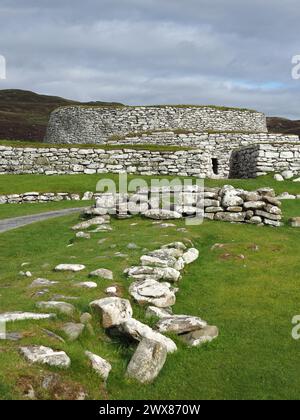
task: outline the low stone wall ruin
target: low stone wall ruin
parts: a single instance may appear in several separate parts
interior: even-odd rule
[[[281,226],[282,212],[280,208],[282,203],[276,198],[274,190],[267,188],[262,188],[252,192],[236,189],[229,185],[219,188],[213,188],[193,186],[178,188],[163,187],[156,189],[142,189],[131,195],[125,194],[104,194],[96,200],[95,206],[85,212],[87,216],[100,216],[108,214],[114,214],[120,218],[126,218],[132,215],[141,214],[146,217],[156,220],[170,220],[175,219],[200,217],[211,220],[253,224],[258,225]],[[166,207],[166,203],[171,204]]]

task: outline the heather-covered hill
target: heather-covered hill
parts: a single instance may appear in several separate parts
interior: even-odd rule
[[[44,137],[50,113],[59,106],[82,104],[82,103],[54,96],[42,95],[29,91],[19,90],[0,90],[0,139],[30,140],[35,141],[42,141]],[[92,105],[115,105],[112,103],[96,102],[94,103],[85,103]]]

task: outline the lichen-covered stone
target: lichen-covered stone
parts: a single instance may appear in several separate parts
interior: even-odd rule
[[[176,301],[176,296],[175,294],[177,290],[172,287],[169,283],[164,282],[162,283],[150,278],[150,279],[143,280],[132,283],[129,288],[129,292],[136,301],[141,304],[149,304],[154,305],[160,308],[168,307],[174,305]]]
[[[61,368],[68,368],[72,362],[65,352],[61,351],[55,351],[49,347],[39,346],[29,346],[27,347],[20,347],[20,351],[22,354],[29,362],[34,363],[46,364],[50,366]]]
[[[126,376],[132,379],[134,379],[142,383],[150,383],[154,381],[163,367],[165,363],[167,356],[167,348],[162,344],[156,341],[144,338],[139,344],[134,354],[131,359],[126,372]]]
[[[134,339],[138,341],[142,341],[143,337],[160,343],[166,347],[168,352],[172,353],[176,351],[177,347],[175,343],[169,338],[154,330],[147,325],[142,323],[135,319],[132,318],[127,321],[119,325],[119,330],[124,333],[127,334]]]
[[[91,363],[92,368],[96,371],[99,376],[106,381],[112,368],[111,364],[104,359],[99,356],[88,351],[86,351],[85,354],[87,356]]]
[[[104,328],[109,328],[120,324],[126,321],[131,318],[133,313],[131,305],[128,300],[117,297],[109,297],[97,300],[90,303],[90,306],[100,312],[102,317],[102,324]]]

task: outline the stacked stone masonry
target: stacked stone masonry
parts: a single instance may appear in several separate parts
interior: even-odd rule
[[[232,170],[233,161],[231,160],[233,151],[244,147],[262,143],[276,144],[289,143],[300,144],[298,135],[290,135],[259,133],[254,134],[230,133],[198,133],[198,132],[183,134],[176,134],[176,132],[157,132],[150,134],[144,134],[134,137],[130,136],[118,141],[107,141],[108,144],[140,145],[144,144],[153,145],[174,146],[196,148],[209,155],[208,158],[211,164],[210,174],[206,175],[223,178],[233,177]],[[218,167],[213,169],[213,159]]]
[[[202,150],[184,150],[173,152],[164,152],[144,150],[123,149],[115,150],[70,148],[72,149],[58,148],[17,148],[0,146],[0,174],[43,174],[47,175],[62,174],[87,174],[120,173],[124,172],[145,175],[167,175],[194,176],[203,178],[211,175],[212,169],[210,155]]]
[[[120,218],[125,218],[139,214],[155,220],[190,218],[196,218],[237,223],[245,223],[259,225],[267,225],[277,227],[281,226],[282,212],[280,208],[282,203],[275,197],[274,189],[262,188],[255,191],[248,191],[237,189],[230,185],[218,188],[194,186],[162,187],[149,189],[144,187],[133,194],[104,194],[97,199],[94,207],[86,211],[86,216],[103,216],[108,214],[115,215]]]
[[[104,144],[112,135],[123,135],[134,132],[150,131],[162,129],[180,129],[197,130],[201,132],[210,130],[221,131],[236,131],[260,133],[267,132],[265,115],[256,111],[233,109],[224,109],[213,107],[173,106],[159,107],[79,107],[63,107],[54,111],[51,115],[45,140],[46,143],[91,144]]]
[[[275,143],[273,144],[258,144],[246,147],[236,151],[232,155],[232,160],[231,164],[232,168],[232,176],[236,178],[252,178],[272,172],[280,172],[288,170],[295,174],[300,174],[300,143],[296,144],[292,143]]]
[[[48,127],[44,148],[17,148],[0,146],[0,174],[83,174],[126,173],[142,175],[169,175],[219,178],[252,177],[265,173],[290,169],[296,174],[299,172],[298,151],[300,144],[299,136],[293,135],[267,134],[266,117],[261,113],[255,111],[212,107],[179,106],[151,107],[90,107],[74,106],[59,108],[52,113]],[[56,147],[47,143],[60,144],[75,144],[69,148],[61,146]],[[78,143],[92,145],[86,149],[75,147]],[[104,144],[99,148],[94,148],[92,144]],[[117,145],[118,149],[112,150],[111,144]],[[166,146],[176,147],[171,149]]]
[[[44,193],[38,192],[28,192],[17,194],[0,195],[0,205],[5,204],[19,204],[42,203],[52,202],[69,201],[87,201],[96,200],[102,196],[102,193],[95,193],[88,191],[83,194],[70,193],[64,192],[57,193],[51,192]]]
[[[48,175],[61,174],[91,174],[112,172],[117,173],[124,172],[151,175],[171,175],[194,176],[202,178],[209,177],[216,177],[220,178],[237,177],[239,172],[234,166],[238,165],[236,160],[241,155],[235,151],[250,145],[250,150],[257,148],[256,144],[263,144],[267,147],[274,147],[276,157],[270,160],[269,156],[271,152],[266,155],[270,165],[262,165],[262,169],[267,166],[268,171],[273,171],[279,168],[288,166],[295,169],[297,165],[292,163],[292,158],[297,158],[295,151],[300,148],[299,136],[287,136],[272,134],[247,134],[223,133],[214,134],[202,133],[194,134],[154,133],[139,140],[135,138],[130,140],[142,144],[153,144],[172,145],[192,148],[188,150],[166,151],[133,150],[128,146],[120,144],[120,149],[116,150],[67,148],[46,147],[42,148],[17,148],[0,146],[0,174],[44,174]],[[249,177],[255,176],[256,171],[249,171]],[[277,153],[279,147],[283,150],[283,154]],[[279,156],[291,156],[286,159]],[[243,177],[248,177],[246,171]]]
[[[258,143],[299,143],[299,137],[295,135],[270,134],[266,133],[231,133],[221,132],[217,133],[201,132],[176,133],[176,131],[172,131],[166,132],[162,131],[160,132],[153,132],[149,134],[144,134],[142,133],[135,136],[129,135],[117,140],[108,140],[105,144],[112,145],[153,145],[172,146],[196,148],[201,147],[205,148],[209,147],[212,152],[216,147],[220,151],[230,151],[237,148]]]
[[[77,201],[81,200],[80,194],[60,193],[47,193],[31,192],[27,192],[22,194],[18,194],[0,195],[0,204],[7,204],[44,203],[49,202],[70,201]]]

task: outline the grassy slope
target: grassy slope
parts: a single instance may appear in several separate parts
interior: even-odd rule
[[[64,345],[44,335],[40,330],[41,326],[57,331],[64,318],[60,317],[55,321],[28,322],[10,325],[10,330],[27,331],[27,338],[23,339],[22,344],[42,344],[66,350],[72,359],[72,368],[60,375],[76,383],[82,383],[91,398],[132,399],[198,399],[236,399],[299,398],[300,370],[298,366],[299,343],[291,339],[291,319],[299,310],[299,282],[296,275],[300,267],[298,258],[300,250],[299,231],[286,227],[277,229],[213,222],[206,222],[201,226],[187,228],[189,233],[179,233],[173,228],[162,230],[147,220],[113,221],[114,231],[108,234],[97,234],[89,241],[79,241],[71,248],[66,247],[73,236],[69,228],[78,220],[75,215],[41,223],[5,234],[0,235],[0,278],[1,310],[35,310],[35,300],[44,299],[30,297],[31,292],[27,287],[31,281],[18,276],[22,263],[28,261],[35,278],[40,276],[61,281],[60,285],[52,289],[46,299],[56,292],[80,297],[75,306],[82,311],[87,310],[89,301],[104,296],[103,290],[110,282],[101,280],[97,291],[80,292],[71,286],[73,280],[86,280],[89,270],[101,267],[113,269],[117,283],[124,287],[125,295],[129,283],[121,273],[125,267],[138,262],[142,250],[127,251],[126,245],[132,241],[143,247],[151,249],[173,240],[192,239],[201,254],[197,262],[186,268],[174,312],[198,315],[220,328],[220,337],[214,342],[200,348],[188,349],[179,343],[179,352],[169,356],[166,365],[153,385],[141,386],[123,379],[126,365],[135,348],[127,348],[122,342],[109,342],[95,320],[96,337],[85,333],[76,343]],[[25,377],[31,382],[43,372],[57,370],[28,365],[18,354],[18,344],[12,343],[8,344],[0,343],[0,398],[22,398],[19,382]],[[99,385],[101,381],[90,369],[83,355],[85,348],[93,351],[108,359],[113,366],[106,391]],[[88,271],[76,275],[65,275],[52,272],[53,267],[60,262],[86,263]],[[286,202],[284,210],[287,216],[295,215],[299,210],[298,202]],[[129,253],[128,259],[122,259],[112,256],[117,251]],[[225,248],[213,251],[210,247],[217,242],[226,244]],[[135,305],[134,312],[139,319],[143,319],[143,311]],[[97,244],[98,238],[109,237],[103,245]],[[45,398],[52,397],[40,390],[39,396]],[[253,251],[253,244],[260,246],[258,251]],[[179,227],[184,226],[183,222],[175,222]],[[244,260],[238,258],[242,254],[246,256]],[[130,226],[137,221],[138,226]],[[109,248],[116,243],[116,248]]]
[[[111,179],[118,182],[118,174],[97,174],[95,175],[68,175],[50,176],[46,177],[43,175],[0,175],[0,194],[22,193],[31,191],[42,192],[58,192],[83,193],[87,191],[95,191],[97,183],[100,179]],[[205,185],[210,186],[220,186],[226,184],[230,184],[234,186],[251,190],[261,187],[269,186],[275,189],[279,193],[286,191],[296,194],[300,194],[300,184],[290,181],[278,182],[274,180],[272,175],[251,179],[239,180],[235,179],[217,180],[205,179]],[[138,179],[144,179],[150,181],[150,177],[143,176],[129,175],[127,180]],[[175,179],[172,177],[162,177],[169,179]]]

